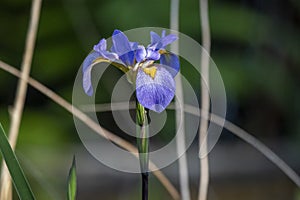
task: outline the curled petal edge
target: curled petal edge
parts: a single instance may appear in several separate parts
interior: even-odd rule
[[[98,64],[103,62],[108,63],[114,66],[119,69],[125,73],[126,73],[130,70],[127,67],[120,63],[111,61],[107,59],[101,57],[97,57],[99,58],[94,59],[90,65],[88,66],[83,66],[83,87],[84,91],[88,96],[92,96],[93,94],[93,89],[91,81],[91,71],[94,66]]]

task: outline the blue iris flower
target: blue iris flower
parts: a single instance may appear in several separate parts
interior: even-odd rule
[[[154,32],[150,32],[151,42],[146,48],[136,42],[130,42],[125,34],[118,30],[114,30],[112,37],[112,42],[113,44],[109,52],[107,49],[106,39],[101,39],[99,43],[94,46],[93,50],[85,59],[83,63],[83,87],[86,94],[90,96],[93,95],[93,90],[91,82],[91,70],[94,65],[100,62],[108,62],[122,70],[124,72],[130,72],[132,81],[135,83],[136,89],[136,97],[140,104],[147,108],[156,112],[162,112],[167,107],[174,97],[175,91],[175,83],[174,78],[179,71],[180,65],[178,57],[174,54],[165,50],[165,47],[179,38],[173,34],[165,35],[165,31],[163,31],[161,36]],[[155,62],[159,60],[160,64]]]

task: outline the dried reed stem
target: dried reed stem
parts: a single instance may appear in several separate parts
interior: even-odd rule
[[[202,110],[200,123],[199,138],[199,154],[200,156],[200,148],[207,152],[207,144],[208,115],[210,107],[209,88],[209,67],[210,41],[210,32],[208,12],[208,0],[200,0],[200,15],[202,34],[202,42],[203,48],[208,52],[202,51],[201,58],[201,73],[202,77],[201,86],[201,106]],[[200,174],[198,200],[206,200],[208,191],[209,181],[209,169],[208,156],[206,152],[201,152],[202,155],[206,155],[204,157],[200,157]]]
[[[27,90],[27,80],[29,76],[35,44],[38,26],[42,0],[33,0],[31,10],[31,16],[27,33],[26,44],[21,67],[21,77],[19,80],[16,95],[14,106],[11,115],[11,122],[9,131],[9,135],[8,139],[13,150],[15,148],[17,141],[21,119],[25,102]],[[9,172],[6,166],[3,160],[2,164],[0,184],[0,200],[8,200],[12,199],[12,185]]]
[[[189,176],[187,162],[186,154],[181,152],[185,152],[186,148],[185,139],[185,119],[183,109],[184,102],[183,93],[182,82],[180,74],[175,77],[176,87],[176,98],[175,102],[176,110],[175,108],[176,116],[176,134],[179,134],[176,138],[177,151],[179,155],[178,163],[179,161],[179,177],[181,196],[182,200],[190,200],[190,199]],[[177,32],[179,31],[179,8],[180,0],[171,0],[170,19],[170,27],[171,31],[173,30]],[[179,53],[179,42],[175,41],[171,46],[171,52],[175,53]]]

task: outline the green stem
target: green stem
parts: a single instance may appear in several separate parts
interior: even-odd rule
[[[140,165],[142,178],[142,199],[144,200],[148,200],[148,181],[149,161],[149,153],[148,155],[149,147],[149,141],[148,136],[149,138],[148,118],[146,109],[137,101],[136,106],[136,125],[137,143],[139,154]]]

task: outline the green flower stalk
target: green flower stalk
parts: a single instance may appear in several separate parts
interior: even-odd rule
[[[149,167],[149,153],[148,155],[149,149],[149,135],[148,118],[147,111],[137,100],[136,105],[136,125],[137,143],[139,154],[140,165],[142,178],[142,199],[144,200],[148,200],[148,179],[149,173],[148,175]]]

